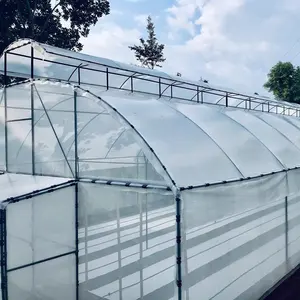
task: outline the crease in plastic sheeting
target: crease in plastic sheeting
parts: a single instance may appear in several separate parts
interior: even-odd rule
[[[263,118],[262,119],[261,113],[256,112],[252,114],[254,115],[254,116],[259,119],[263,122],[270,126],[270,127],[276,131],[281,135],[288,141],[299,151],[300,151],[300,147],[299,147],[288,137],[279,129],[275,127],[269,122]]]
[[[241,177],[241,178],[245,178],[245,176],[227,153],[219,143],[209,134],[192,119],[180,110],[174,105],[170,103],[166,103],[168,106],[184,117],[191,122],[211,140],[221,151],[230,162],[237,171]]]
[[[225,117],[231,120],[231,121],[235,123],[246,131],[250,134],[271,154],[280,165],[284,170],[286,167],[274,153],[268,148],[266,144],[253,133],[247,127],[240,123],[236,120],[230,116],[225,113],[224,110],[225,109],[220,109],[217,111]]]
[[[171,188],[174,194],[176,194],[177,188],[175,183],[173,179],[166,169],[165,170],[162,164],[159,159],[154,152],[150,150],[150,146],[147,145],[146,141],[143,141],[142,134],[141,137],[135,139],[149,161],[160,175],[163,177],[166,182]],[[77,87],[70,84],[73,88],[85,93],[88,93],[89,98],[99,105],[104,109],[120,124],[131,134],[136,138],[139,134],[131,125],[126,119],[126,118],[120,115],[120,113],[107,103],[102,98],[98,97],[87,91],[77,86]]]

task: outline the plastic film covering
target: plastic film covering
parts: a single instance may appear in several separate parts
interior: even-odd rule
[[[10,299],[75,299],[76,291],[76,262],[75,251],[76,247],[75,220],[75,186],[70,186],[61,189],[57,189],[51,192],[47,192],[31,198],[8,204],[6,211],[7,245],[8,293]]]
[[[175,184],[185,187],[252,177],[296,167],[300,165],[300,142],[297,137],[300,127],[297,118],[259,112],[205,105],[193,104],[181,101],[157,100],[151,96],[111,90],[106,91],[90,85],[84,85],[80,88],[76,88],[69,84],[48,81],[36,81],[34,85],[24,84],[6,89],[9,95],[8,121],[8,164],[9,170],[29,173],[33,171],[32,158],[34,159],[34,169],[37,174],[73,177],[77,171],[80,177],[89,178],[132,180],[151,182],[163,182],[171,186]],[[34,106],[32,122],[30,102],[32,94]]]
[[[124,180],[129,179],[142,180],[155,182],[163,180],[162,176],[158,173],[146,157],[142,148],[137,142],[132,130],[125,127],[108,113],[108,111],[99,104],[99,100],[86,94],[78,92],[75,99],[73,89],[56,85],[37,85],[37,90],[44,103],[46,110],[50,111],[49,116],[55,128],[61,128],[64,132],[56,130],[62,148],[69,161],[75,161],[75,149],[77,141],[78,171],[80,177],[105,178],[115,178]],[[74,107],[74,101],[76,101],[76,125],[74,128],[75,122]],[[55,102],[52,95],[54,90],[58,98]],[[64,123],[61,123],[64,117],[65,119]],[[75,141],[75,130],[77,138]]]
[[[274,130],[274,128],[259,118],[260,114],[262,117],[266,113],[260,113],[255,115],[246,111],[239,110],[235,109],[220,109],[222,113],[226,115],[238,123],[251,133],[267,147],[286,168],[292,168],[299,165],[300,159],[298,148],[281,132]],[[277,116],[279,118],[285,118],[283,119],[285,122],[294,121],[298,119],[294,117],[286,117],[286,118]]]
[[[178,185],[185,186],[193,185],[198,183],[213,182],[221,180],[225,178],[239,178],[243,176],[229,158],[211,138],[196,125],[181,114],[164,103],[152,98],[148,99],[138,99],[131,96],[119,98],[109,96],[109,94],[104,93],[100,95],[106,101],[131,123],[142,136],[146,139],[150,146],[155,144],[154,151],[166,167],[171,176]],[[205,168],[206,172],[202,172]]]
[[[68,179],[64,178],[52,177],[40,176],[36,176],[17,174],[9,173],[0,174],[0,202],[7,200],[9,198],[13,198],[32,193],[33,191],[37,191],[49,188],[50,187],[67,183]]]
[[[34,78],[48,78],[69,81],[74,83],[78,82],[100,86],[104,88],[119,89],[145,93],[172,98],[188,100],[200,103],[200,102],[209,103],[255,110],[256,111],[268,111],[291,115],[299,115],[300,105],[278,101],[254,94],[241,94],[231,89],[214,86],[202,80],[196,81],[183,78],[167,74],[165,72],[138,67],[118,62],[105,58],[96,57],[84,54],[62,49],[28,40],[21,40],[14,43],[7,48],[5,52],[7,56],[7,69],[8,75],[28,78],[31,73],[31,54],[33,54],[34,62]],[[4,71],[4,54],[0,62],[0,70]],[[30,51],[33,47],[33,53]]]
[[[241,125],[225,115],[219,112],[215,107],[204,105],[192,105],[181,103],[174,104],[171,106],[184,115],[198,126],[219,145],[237,167],[241,173],[248,177],[257,176],[257,174],[263,174],[267,168],[270,172],[283,168],[283,166],[268,148],[253,134],[247,130]],[[256,163],[252,164],[254,160]]]
[[[287,221],[286,226],[287,250],[286,248],[287,266],[288,270],[292,270],[298,266],[300,261],[300,236],[299,232],[300,224],[300,218],[299,214],[300,208],[300,190],[299,183],[300,170],[295,171],[287,173],[287,181],[289,189],[289,195],[286,199],[286,215]]]
[[[162,190],[138,189],[87,183],[79,183],[79,279],[80,299],[90,299],[95,298],[115,300],[124,299],[128,300],[145,299],[160,299],[164,300],[173,299],[175,288],[175,248],[176,242],[174,197],[172,193]]]
[[[297,182],[299,178],[299,170],[285,172],[248,181],[186,191],[182,192],[182,227],[183,243],[182,256],[183,262],[182,266],[183,278],[184,299],[196,299],[200,294],[202,299],[258,299],[300,262],[299,247],[300,212],[299,189]]]

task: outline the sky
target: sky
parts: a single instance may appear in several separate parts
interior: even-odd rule
[[[126,63],[135,63],[134,53],[127,46],[138,43],[139,37],[146,37],[145,24],[147,16],[151,15],[154,21],[159,42],[165,44],[165,56],[167,60],[163,65],[163,71],[173,74],[180,72],[182,76],[193,80],[206,79],[212,84],[233,89],[243,93],[267,95],[267,91],[262,86],[271,67],[279,61],[291,61],[295,64],[300,64],[300,34],[298,30],[299,26],[300,0],[110,0],[111,10],[110,15],[99,19],[97,25],[92,28],[89,37],[81,40],[84,45],[83,53],[109,58]]]

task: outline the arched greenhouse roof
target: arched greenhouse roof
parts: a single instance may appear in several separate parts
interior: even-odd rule
[[[97,78],[85,69],[81,79],[86,75],[84,82],[77,82],[79,78],[69,79],[77,72],[78,68],[68,70],[68,77],[60,78],[66,70],[64,66],[59,67],[62,61],[57,64],[57,57],[53,58],[56,62],[54,69],[49,59],[58,51],[65,61],[83,59],[78,65],[82,66],[90,60],[89,67],[97,62],[115,67],[118,63],[44,45],[29,41],[22,41],[9,47],[8,51],[18,51],[24,47],[33,46],[40,56],[37,61],[48,66],[38,66],[38,77],[50,78],[50,80],[37,79],[33,80],[36,102],[40,101],[48,119],[53,121],[53,129],[56,133],[64,158],[71,161],[64,149],[71,149],[75,139],[73,125],[68,127],[68,122],[61,124],[61,119],[57,118],[57,125],[54,120],[52,103],[60,113],[65,113],[63,118],[68,119],[74,112],[73,94],[75,90],[80,98],[78,116],[81,123],[81,128],[85,128],[86,124],[93,124],[88,130],[93,135],[83,136],[79,148],[80,155],[93,150],[93,155],[98,154],[107,157],[109,153],[114,153],[111,159],[130,153],[137,158],[141,150],[158,174],[168,183],[180,188],[185,188],[227,181],[246,179],[300,167],[300,121],[298,117],[263,111],[247,109],[242,109],[238,106],[210,105],[215,103],[199,103],[195,101],[187,101],[181,97],[173,97],[162,95],[156,96],[145,91],[129,91],[119,87],[121,75],[110,73],[109,87],[103,88],[103,84],[89,83],[89,78]],[[7,89],[8,105],[13,113],[21,108],[13,105],[22,105],[25,100],[23,89],[28,88],[28,82],[12,86]],[[170,80],[171,76],[160,72],[141,69],[123,65],[119,72],[140,72],[139,77],[156,75],[161,85],[162,80]],[[27,74],[30,68],[29,59],[6,66],[11,74]],[[103,118],[84,119],[80,113],[94,114],[96,110],[98,115],[110,115],[121,127],[116,127]],[[124,139],[124,132],[129,133],[135,142]],[[289,109],[297,110],[298,106],[289,104]],[[21,139],[22,144],[27,145],[20,134],[16,139]],[[41,150],[39,154],[43,157],[46,152]],[[9,89],[13,91],[9,99]],[[232,103],[240,100],[232,98]],[[71,163],[69,163],[70,168],[73,174]],[[63,137],[58,134],[63,131]],[[139,146],[133,148],[134,143]],[[143,87],[149,88],[151,84]],[[87,163],[86,168],[91,168]],[[96,67],[102,69],[102,65]],[[25,139],[29,136],[24,134]]]

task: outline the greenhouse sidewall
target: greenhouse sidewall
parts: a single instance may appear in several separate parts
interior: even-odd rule
[[[166,189],[137,188],[122,186],[117,186],[79,182],[78,186],[79,214],[79,299],[124,299],[128,300],[145,299],[174,299],[176,288],[174,284],[176,273],[176,232],[175,221],[176,217],[174,195]]]
[[[242,300],[259,299],[286,275],[299,265],[300,261],[300,192],[299,188],[300,170],[295,170],[261,177],[246,181],[241,181],[197,189],[183,191],[181,207],[182,257],[182,268],[183,299],[220,299]]]
[[[77,289],[77,255],[76,200],[77,202],[75,183],[38,192],[28,196],[10,199],[1,210],[1,236],[2,240],[1,257],[2,270],[1,275],[2,299],[16,300],[23,299],[76,299]]]

